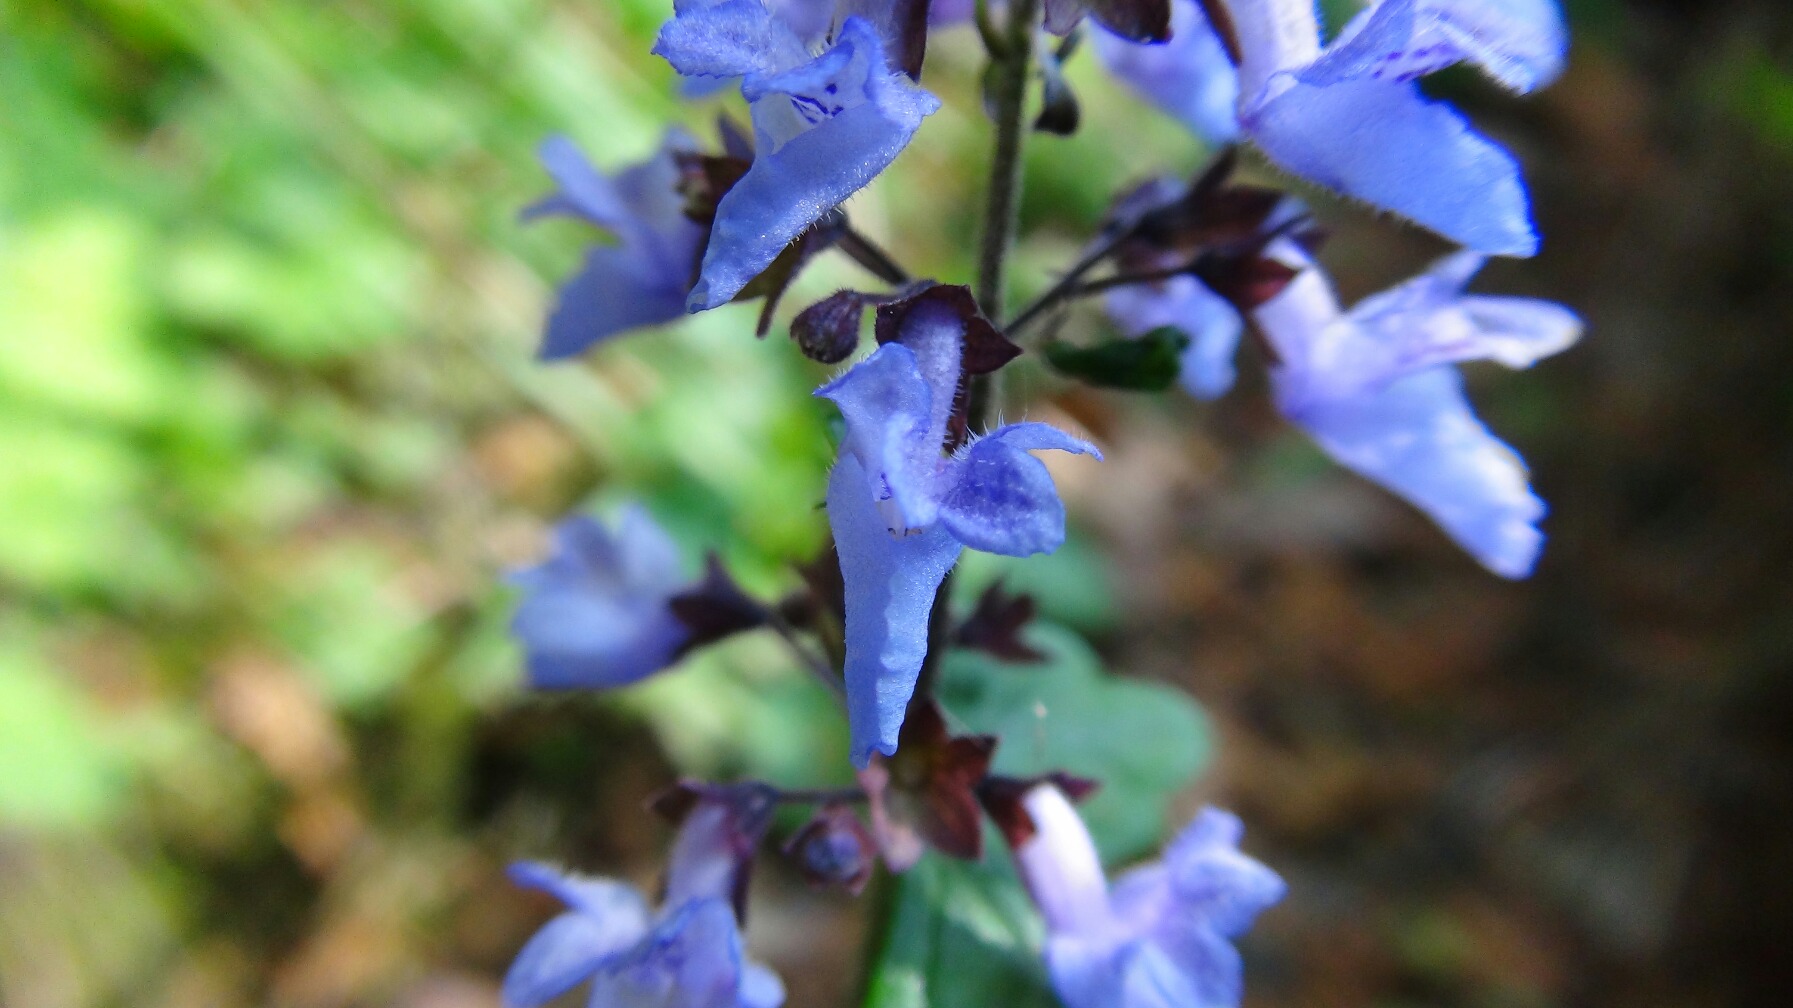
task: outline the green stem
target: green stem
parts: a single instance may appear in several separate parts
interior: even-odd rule
[[[1028,128],[1026,113],[1035,35],[1040,19],[1041,0],[1009,0],[1006,36],[990,48],[992,83],[990,94],[995,120],[995,139],[974,294],[984,315],[999,324],[1004,313],[1007,294],[1007,262],[1016,238],[1023,169],[1022,151]],[[953,577],[950,571],[939,588],[929,619],[929,646],[914,695],[917,701],[930,696],[952,627],[949,606]],[[967,419],[970,430],[979,434],[988,427],[1001,396],[997,373],[974,378],[970,390]]]
[[[1005,310],[1007,260],[1015,238],[1022,181],[1022,150],[1027,131],[1025,118],[1027,87],[1031,76],[1035,29],[1039,20],[1040,0],[1010,0],[1007,33],[1001,51],[991,54],[993,80],[990,95],[996,127],[975,294],[986,316],[999,322]]]
[[[846,692],[842,675],[836,672],[826,659],[818,655],[804,643],[792,625],[774,605],[765,609],[766,624],[785,644],[795,658],[825,687],[844,705],[846,700]]]
[[[898,286],[911,282],[912,277],[891,255],[869,238],[847,224],[844,228],[838,243],[838,248],[860,265],[887,283]]]

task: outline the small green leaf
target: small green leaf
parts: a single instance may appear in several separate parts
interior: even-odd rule
[[[1176,381],[1180,370],[1180,355],[1190,342],[1189,336],[1174,327],[1165,326],[1154,329],[1137,338],[1116,338],[1083,348],[1055,340],[1044,345],[1043,351],[1047,360],[1056,371],[1095,386],[1147,392],[1163,391]]]
[[[943,660],[940,700],[970,730],[999,736],[993,771],[1022,777],[1058,769],[1097,780],[1102,787],[1081,808],[1106,862],[1121,863],[1154,850],[1166,831],[1165,815],[1170,798],[1206,763],[1210,749],[1207,724],[1196,706],[1183,693],[1159,684],[1104,675],[1095,654],[1076,634],[1055,625],[1036,622],[1022,635],[1027,642],[1050,656],[1043,664],[1011,666],[981,652],[955,650]]]
[[[866,1001],[867,1008],[1056,1008],[1059,1002],[1050,990],[1041,959],[1042,925],[999,841],[992,837],[985,863],[959,862],[930,853],[906,873],[892,881],[895,891],[889,930],[872,971]]]
[[[1114,626],[1117,616],[1112,577],[1101,553],[1074,528],[1064,544],[1055,552],[1019,558],[968,550],[955,570],[953,581],[955,601],[969,608],[988,586],[1000,579],[1008,589],[1032,595],[1039,604],[1041,618],[1085,632],[1100,631]]]

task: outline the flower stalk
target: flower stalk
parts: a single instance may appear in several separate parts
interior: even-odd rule
[[[1007,31],[1000,48],[991,51],[991,84],[988,95],[995,122],[995,135],[975,291],[979,305],[987,317],[999,322],[1005,311],[1007,262],[1016,235],[1022,180],[1022,156],[1027,127],[1025,119],[1027,87],[1031,77],[1035,34],[1040,16],[1040,0],[1014,0],[1009,5]]]
[[[1040,18],[1040,0],[1014,0],[1009,4],[1006,34],[990,33],[987,8],[982,2],[977,6],[991,62],[989,99],[996,127],[974,295],[984,316],[999,324],[1005,312],[1008,258],[1016,239],[1022,183],[1027,88],[1032,72],[1034,37]],[[930,698],[951,626],[949,602],[953,577],[949,570],[934,601],[928,624],[929,645],[914,695],[918,701]],[[971,430],[980,433],[989,425],[1000,398],[1000,373],[993,373],[972,378],[966,417]]]

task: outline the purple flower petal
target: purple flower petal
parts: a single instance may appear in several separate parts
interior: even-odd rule
[[[1032,788],[1022,800],[1034,829],[1029,839],[1014,851],[1017,868],[1052,934],[1093,936],[1105,933],[1111,925],[1106,878],[1094,842],[1082,819],[1063,792],[1051,784]]]
[[[520,861],[507,866],[506,875],[517,885],[550,893],[575,911],[599,916],[616,915],[626,918],[638,910],[645,916],[646,910],[639,893],[631,886],[611,879],[585,876],[564,871],[542,862]]]
[[[740,1008],[780,1008],[786,997],[786,990],[777,974],[764,965],[751,961],[743,963],[738,996]]]
[[[1065,511],[1047,467],[1028,453],[1035,450],[1055,449],[1101,457],[1093,446],[1045,424],[1027,423],[1007,426],[973,443],[947,470],[948,487],[940,502],[940,521],[961,542],[972,548],[1003,555],[1023,556],[1056,550],[1064,541]]]
[[[1296,83],[1241,116],[1247,132],[1274,162],[1292,173],[1410,219],[1469,248],[1491,254],[1527,256],[1536,254],[1538,243],[1518,165],[1508,153],[1469,128],[1464,118],[1447,105],[1427,100],[1412,83],[1357,78],[1322,87]]]
[[[1473,61],[1510,89],[1526,91],[1550,82],[1561,70],[1567,40],[1555,0],[1382,0],[1353,20],[1328,49],[1322,50],[1317,9],[1311,0],[1225,0],[1241,55],[1235,75],[1224,63],[1215,34],[1179,27],[1165,46],[1130,46],[1110,38],[1098,39],[1102,53],[1122,79],[1205,137],[1217,139],[1232,135],[1217,96],[1232,86],[1238,95],[1237,127],[1283,169],[1383,209],[1390,210],[1463,245],[1490,254],[1528,256],[1537,252],[1527,196],[1512,156],[1474,131],[1447,105],[1427,101],[1411,83],[1427,73],[1458,62]],[[1175,0],[1173,22],[1201,19],[1193,0]]]
[[[606,245],[589,251],[579,271],[561,286],[557,302],[550,313],[538,357],[546,362],[575,356],[599,342],[634,329],[676,321],[685,314],[687,281],[670,279],[662,264],[642,257],[637,250]]]
[[[1573,344],[1582,329],[1579,318],[1558,304],[1529,298],[1462,295],[1462,288],[1481,265],[1482,257],[1472,252],[1460,252],[1443,258],[1424,274],[1359,302],[1347,315],[1363,335],[1350,339],[1349,351],[1360,363],[1354,368],[1360,384],[1375,384],[1441,364],[1490,359],[1512,368],[1524,368]]]
[[[1243,960],[1235,946],[1199,916],[1174,907],[1157,926],[1149,944],[1159,958],[1152,964],[1158,977],[1155,987],[1166,988],[1166,973],[1176,977],[1174,989],[1188,991],[1180,1003],[1235,1008],[1240,1004],[1243,992]],[[1129,990],[1147,978],[1134,975],[1130,972],[1127,981]]]
[[[548,215],[572,215],[614,232],[616,244],[594,247],[575,276],[564,284],[550,316],[540,356],[548,361],[575,355],[597,342],[633,329],[667,322],[680,318],[705,230],[685,216],[677,188],[679,172],[673,156],[690,142],[676,131],[669,134],[655,157],[609,178],[592,167],[569,139],[553,136],[543,143],[539,156],[560,188],[524,212],[525,219]]]
[[[662,27],[652,51],[665,59],[682,75],[704,77],[738,77],[802,63],[809,55],[803,39],[785,20],[772,14],[762,0],[722,0],[718,2],[678,3],[675,16]]]
[[[1363,77],[1408,81],[1460,62],[1474,62],[1505,87],[1523,93],[1545,85],[1560,75],[1567,50],[1566,34],[1556,0],[1382,0],[1349,22],[1323,57],[1298,74],[1302,82],[1320,86]]]
[[[542,141],[537,150],[538,159],[558,187],[556,192],[525,209],[521,215],[525,220],[548,215],[580,216],[596,226],[614,229],[628,226],[635,218],[635,212],[617,190],[616,184],[594,168],[571,139],[562,135],[553,135]]]
[[[725,899],[697,900],[672,909],[647,938],[624,955],[610,960],[599,969],[594,980],[590,1004],[623,1008],[737,1008],[741,1003],[743,966],[740,933],[733,913]]]
[[[881,347],[864,361],[814,393],[835,402],[844,419],[848,435],[843,450],[853,453],[877,486],[877,500],[890,502],[885,506],[887,527],[893,534],[933,524],[937,510],[934,482],[939,464],[945,417],[936,432],[930,419],[936,414],[936,397],[920,370],[914,354],[906,345],[893,343]]]
[[[852,453],[844,453],[828,479],[827,511],[841,563],[846,605],[846,679],[852,762],[864,768],[873,750],[894,754],[903,717],[926,653],[928,618],[937,589],[959,554],[961,546],[939,524],[909,535],[893,536],[877,505],[877,492],[868,473]]]
[[[1166,861],[1129,872],[1109,892],[1087,828],[1062,792],[1047,784],[1033,789],[1023,800],[1035,830],[1014,852],[1017,866],[1047,924],[1046,961],[1055,989],[1068,1008],[1236,1008],[1241,998],[1242,962],[1228,938],[1242,932],[1256,912],[1282,896],[1282,882],[1272,871],[1237,852],[1238,820],[1214,809],[1205,810],[1167,852]]]
[[[633,507],[620,518],[621,533],[614,537],[591,517],[572,516],[555,529],[551,555],[540,564],[514,573],[510,579],[525,590],[510,629],[523,645],[532,685],[544,689],[619,686],[634,682],[670,664],[691,633],[671,612],[667,600],[687,583],[680,569],[676,548],[645,512]]]
[[[1475,418],[1454,368],[1440,367],[1403,377],[1375,393],[1337,401],[1316,401],[1285,412],[1339,463],[1378,483],[1420,508],[1489,569],[1509,579],[1530,574],[1544,540],[1536,526],[1546,507],[1529,489],[1526,471],[1518,456]]]
[[[1511,578],[1529,574],[1543,542],[1536,525],[1545,507],[1529,489],[1524,464],[1474,417],[1451,362],[1486,358],[1519,367],[1570,344],[1579,333],[1580,321],[1559,306],[1529,299],[1464,297],[1459,291],[1481,261],[1471,252],[1447,257],[1424,274],[1341,313],[1326,277],[1293,244],[1279,243],[1271,252],[1302,271],[1278,296],[1255,310],[1256,321],[1281,356],[1271,378],[1279,407],[1336,460],[1412,502],[1494,572]]]
[[[1244,828],[1238,818],[1229,812],[1207,806],[1167,847],[1164,859],[1175,900],[1188,912],[1198,914],[1221,936],[1234,937],[1244,933],[1262,911],[1282,900],[1288,887],[1274,871],[1238,851]]]
[[[1167,43],[1151,44],[1134,43],[1105,30],[1093,33],[1095,50],[1110,73],[1207,142],[1215,144],[1233,141],[1240,132],[1236,108],[1239,96],[1239,78],[1219,39],[1194,0],[1174,0],[1172,11],[1172,37]]]
[[[545,924],[524,946],[503,979],[503,1001],[513,1008],[531,1008],[557,997],[591,976],[607,959],[629,949],[648,929],[648,910],[639,893],[631,887],[613,880],[584,878],[565,874],[540,863],[523,862],[512,866],[509,873],[518,884],[551,892],[573,908]]]
[[[591,977],[607,958],[631,946],[645,928],[645,911],[634,932],[626,932],[610,920],[569,911],[555,917],[534,934],[520,951],[505,975],[502,986],[502,999],[507,1008],[532,1008],[550,1001]]]
[[[751,168],[720,201],[698,281],[688,300],[689,311],[705,310],[730,301],[790,243],[828,211],[872,180],[903,150],[922,120],[940,106],[938,100],[889,68],[875,30],[861,18],[850,18],[843,25],[832,48],[817,58],[793,69],[747,76],[743,84],[755,127],[757,156]]]

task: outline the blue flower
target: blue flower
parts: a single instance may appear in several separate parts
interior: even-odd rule
[[[550,892],[569,907],[547,923],[526,943],[504,978],[502,993],[506,1008],[535,1008],[588,981],[592,984],[590,1005],[641,1008],[779,1008],[785,998],[782,983],[767,967],[744,959],[741,936],[731,900],[752,851],[732,810],[718,803],[700,803],[682,825],[669,863],[665,903],[656,915],[635,888],[614,880],[577,877],[536,862],[513,864],[508,873],[517,884]]]
[[[1105,43],[1111,63],[1126,80],[1212,140],[1229,136],[1202,96],[1226,89],[1226,80],[1236,78],[1238,125],[1274,162],[1297,175],[1408,218],[1471,249],[1491,254],[1529,256],[1538,248],[1518,164],[1504,150],[1476,132],[1450,106],[1429,100],[1417,89],[1416,78],[1458,63],[1473,62],[1510,91],[1529,92],[1559,75],[1566,52],[1566,36],[1555,0],[1383,0],[1354,18],[1324,50],[1313,0],[1224,0],[1234,23],[1240,59],[1235,73],[1192,0],[1178,0],[1181,39],[1159,51],[1115,58],[1120,42]]]
[[[919,303],[905,317],[896,339],[815,393],[836,403],[846,423],[846,436],[828,484],[827,510],[840,558],[846,598],[846,677],[853,762],[863,768],[874,750],[894,754],[903,716],[927,650],[928,617],[937,588],[964,546],[1014,557],[1053,551],[1064,541],[1065,512],[1049,473],[1029,452],[1050,449],[1101,456],[1092,445],[1041,423],[1002,426],[950,455],[943,455],[962,377],[967,320],[942,301]]]
[[[1460,252],[1447,257],[1419,276],[1342,312],[1328,280],[1292,242],[1278,241],[1271,254],[1302,272],[1280,293],[1252,313],[1280,360],[1271,371],[1274,394],[1283,413],[1340,463],[1396,493],[1423,511],[1491,571],[1513,579],[1531,573],[1544,539],[1536,526],[1546,507],[1531,491],[1523,462],[1475,418],[1454,363],[1490,359],[1511,368],[1523,368],[1574,343],[1582,327],[1577,317],[1557,304],[1528,298],[1464,295],[1463,288],[1484,261],[1478,253]]]
[[[591,166],[573,142],[562,136],[551,137],[540,146],[539,157],[559,189],[523,212],[525,219],[548,215],[575,216],[613,233],[616,243],[592,247],[579,271],[562,286],[539,353],[543,359],[561,359],[578,353],[597,342],[636,328],[664,323],[681,317],[704,237],[704,228],[686,217],[678,190],[679,170],[675,156],[691,149],[687,139],[673,131],[653,158],[608,177]]]
[[[654,50],[685,76],[740,79],[754,127],[756,152],[750,169],[719,202],[697,281],[690,291],[686,309],[698,312],[728,302],[812,224],[883,171],[905,147],[923,119],[939,108],[939,101],[892,67],[878,26],[858,16],[846,17],[831,39],[798,30],[824,23],[806,3],[773,10],[762,0],[678,0],[674,18],[663,27]]]
[[[1206,807],[1166,849],[1164,860],[1126,872],[1110,890],[1089,832],[1065,795],[1055,786],[1042,783],[1022,798],[1034,831],[1013,850],[1018,868],[1047,925],[1045,957],[1054,987],[1067,1008],[1237,1008],[1242,994],[1242,960],[1230,941],[1248,930],[1258,914],[1282,898],[1287,887],[1276,873],[1237,850],[1243,827],[1234,815]]]
[[[1106,31],[1093,32],[1094,49],[1111,74],[1211,144],[1229,143],[1237,138],[1240,130],[1236,110],[1239,94],[1238,78],[1219,40],[1195,0],[1173,0],[1171,15],[1172,37],[1163,44],[1138,44]]]
[[[677,547],[644,509],[633,505],[621,512],[614,535],[596,520],[580,515],[567,518],[554,530],[552,552],[542,564],[512,573],[511,580],[525,591],[510,628],[525,647],[531,684],[542,689],[621,686],[638,680],[672,663],[693,637],[690,628],[676,617],[667,603],[694,583],[684,575]]]

